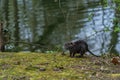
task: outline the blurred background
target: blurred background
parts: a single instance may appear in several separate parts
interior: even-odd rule
[[[119,0],[0,0],[0,24],[1,22],[0,31],[0,45],[1,51],[7,51],[11,52],[26,51],[36,52],[53,51],[61,51],[64,44],[66,42],[77,40],[81,39],[86,41],[88,43],[90,50],[96,54],[100,54],[109,52],[119,54],[120,52],[120,27],[119,18],[120,10],[119,6],[120,2]]]

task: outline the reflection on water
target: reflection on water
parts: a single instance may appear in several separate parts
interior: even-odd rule
[[[85,23],[83,28],[80,29],[80,31],[77,36],[78,36],[78,38],[88,39],[87,40],[87,42],[91,44],[89,45],[93,45],[91,47],[93,48],[93,52],[94,51],[99,54],[99,53],[103,53],[107,52],[109,47],[108,47],[110,43],[111,35],[110,37],[111,32],[109,31],[105,32],[104,30],[106,27],[110,27],[108,28],[111,29],[113,25],[112,20],[114,17],[114,10],[110,9],[109,7],[105,7],[103,10],[102,7],[98,8],[94,7],[96,8],[88,9],[88,11],[91,10],[91,13],[87,13],[90,15],[92,12],[92,16],[93,15],[91,20],[89,20]]]
[[[54,26],[55,26],[49,36],[46,39],[48,40],[45,42],[49,43],[46,45],[55,46],[61,46],[66,42],[74,40],[81,39],[86,40],[89,45],[90,49],[95,53],[97,54],[101,53],[105,53],[109,51],[111,46],[110,44],[113,36],[111,35],[113,24],[113,19],[115,16],[115,12],[110,6],[104,7],[103,8],[103,4],[98,0],[94,1],[95,2],[86,0],[82,1],[78,0],[74,1],[62,1],[57,3],[57,0],[56,0],[56,3],[54,3],[54,6],[52,2],[44,2],[45,5],[45,3],[47,4],[43,7],[46,8],[47,14],[43,16],[47,17],[48,22]],[[117,42],[117,44],[111,44],[116,46],[111,48],[116,48],[117,52],[119,50],[118,47],[120,46]],[[108,31],[106,30],[109,29]],[[111,2],[110,4],[112,4]],[[46,26],[46,23],[45,24]]]
[[[20,30],[21,40],[22,40],[35,43],[37,44],[32,46],[32,44],[25,46],[24,44],[20,46],[22,46],[26,48],[25,50],[29,50],[33,51],[38,50],[58,50],[58,48],[62,48],[62,47],[65,42],[81,39],[85,40],[89,45],[91,51],[97,54],[105,53],[109,51],[110,51],[113,53],[120,53],[119,46],[120,48],[119,39],[119,33],[114,31],[116,25],[114,25],[114,20],[117,16],[115,14],[116,12],[117,11],[112,8],[114,5],[112,2],[112,0],[106,0],[104,1],[109,1],[107,4],[103,1],[105,0],[36,0],[36,2],[39,2],[38,5],[34,5],[32,8],[32,0],[27,0],[28,4],[26,4],[26,10],[28,11],[23,12],[22,8],[19,8],[19,12],[21,12],[19,15],[20,20],[19,21],[21,32]],[[17,0],[20,2],[19,5],[19,6],[23,5],[21,0]],[[38,44],[44,44],[42,47]],[[25,17],[24,21],[23,19],[23,14]]]

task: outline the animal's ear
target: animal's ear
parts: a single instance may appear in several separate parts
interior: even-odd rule
[[[70,42],[71,45],[74,43]]]
[[[72,42],[69,44],[73,45],[76,43]]]

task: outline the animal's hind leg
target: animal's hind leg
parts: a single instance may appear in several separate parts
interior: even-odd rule
[[[85,51],[80,51],[80,57],[84,57],[83,56],[85,53]]]

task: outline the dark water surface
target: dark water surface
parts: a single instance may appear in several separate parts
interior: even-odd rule
[[[44,14],[44,18],[42,19],[46,20],[47,23],[44,23],[45,27],[46,25],[50,27],[51,27],[51,29],[49,33],[46,33],[46,36],[48,36],[44,39],[48,45],[56,47],[60,47],[66,42],[81,39],[85,40],[89,44],[90,50],[97,54],[109,52],[110,51],[116,53],[120,53],[119,46],[120,48],[119,37],[119,32],[115,34],[118,34],[116,35],[112,35],[114,34],[113,29],[113,20],[115,17],[115,11],[116,10],[112,9],[111,5],[114,6],[114,5],[111,0],[107,6],[103,5],[105,4],[99,0],[61,0],[57,0],[53,1],[43,1],[44,9],[47,13],[48,14]],[[116,40],[115,41],[115,42],[112,41]],[[118,38],[115,38],[116,37]]]
[[[106,2],[103,2],[104,0],[43,0],[37,1],[37,0],[34,2],[40,2],[36,5],[32,4],[32,0],[26,0],[26,11],[23,10],[23,8],[19,7],[19,20],[21,40],[30,42],[34,42],[38,44],[40,43],[45,44],[41,47],[37,46],[39,45],[32,46],[28,45],[28,46],[19,45],[26,50],[30,50],[32,49],[38,51],[40,51],[43,47],[45,51],[53,50],[57,50],[62,49],[64,43],[67,42],[81,39],[86,41],[88,44],[91,51],[97,54],[105,53],[109,52],[114,53],[120,53],[120,48],[119,50],[120,44],[120,33],[114,31],[114,21],[117,17],[116,18],[116,13],[117,11],[112,7],[114,7],[114,3],[112,3],[112,0],[108,0],[107,4]],[[19,6],[23,5],[23,1],[19,0]],[[13,26],[13,23],[11,23],[10,28],[12,24]],[[34,7],[31,6],[34,5]]]

